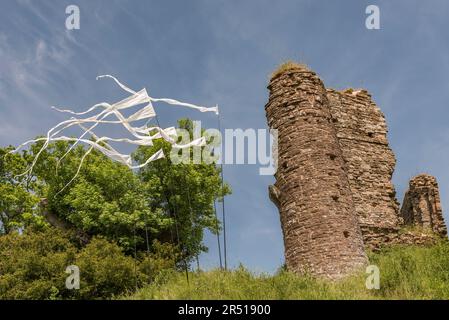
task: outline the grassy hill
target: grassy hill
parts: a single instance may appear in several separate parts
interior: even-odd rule
[[[358,274],[337,282],[320,281],[306,276],[300,276],[284,271],[280,271],[274,275],[260,274],[256,275],[242,267],[227,272],[216,270],[201,272],[194,272],[189,274],[190,281],[188,285],[184,272],[170,272],[161,274],[154,283],[130,295],[121,298],[126,299],[449,299],[449,244],[446,240],[430,247],[402,246],[390,247],[378,253],[370,253],[370,263],[378,266],[380,270],[380,289],[366,290],[365,282],[368,275],[363,270]]]

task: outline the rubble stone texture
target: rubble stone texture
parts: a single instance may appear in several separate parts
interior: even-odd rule
[[[387,139],[387,128],[385,117],[366,90],[351,90],[340,91],[326,89],[317,75],[304,66],[290,63],[283,66],[273,75],[268,87],[270,95],[265,109],[269,127],[278,130],[278,165],[275,184],[269,187],[269,197],[279,209],[284,239],[286,265],[288,269],[299,273],[308,272],[314,275],[337,279],[367,263],[365,248],[377,250],[387,244],[430,244],[436,241],[435,234],[446,238],[447,233],[442,214],[438,189],[435,178],[424,174],[411,180],[400,214],[394,186],[391,180],[396,161]],[[427,228],[432,233],[399,230],[405,224]]]
[[[269,126],[278,130],[278,166],[275,185],[270,188],[270,196],[279,207],[284,238],[286,264],[288,269],[300,273],[309,272],[314,275],[337,279],[366,264],[367,259],[347,174],[347,170],[330,112],[326,91],[322,82],[315,73],[304,68],[285,71],[272,79],[269,85],[270,97],[266,109]]]
[[[387,134],[387,127],[384,115],[372,100],[370,96],[366,90],[348,90],[341,92],[327,89],[329,105],[340,146],[347,164],[347,174],[352,192],[357,215],[366,246],[377,247],[383,243],[389,242],[391,234],[396,232],[399,227],[399,219],[398,215],[399,205],[395,197],[396,193],[391,179],[394,171],[396,161],[394,154],[388,145]]]
[[[447,237],[447,229],[443,218],[438,185],[436,179],[432,176],[426,174],[422,174],[413,178],[410,182],[408,191],[405,194],[402,208],[400,213],[406,225],[417,225],[430,230],[443,237]]]

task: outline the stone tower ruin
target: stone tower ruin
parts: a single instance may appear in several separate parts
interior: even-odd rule
[[[278,130],[278,168],[276,174],[276,184],[271,187],[271,196],[279,206],[284,238],[286,265],[288,269],[301,273],[306,272],[331,278],[338,278],[365,264],[367,260],[363,245],[363,241],[347,176],[347,170],[337,138],[336,130],[332,122],[327,94],[322,82],[315,73],[305,68],[300,68],[284,72],[273,78],[269,84],[270,96],[266,109],[269,127]]]
[[[437,181],[435,178],[426,174],[418,175],[410,181],[408,190],[405,194],[402,208],[400,214],[402,217],[405,225],[417,225],[431,230],[435,233],[443,237],[447,237],[447,229],[443,219],[442,211]]]
[[[400,212],[392,177],[396,161],[387,139],[387,125],[383,114],[366,90],[352,90],[338,91],[325,88],[320,78],[305,66],[289,63],[280,68],[272,77],[268,86],[269,100],[265,107],[269,128],[278,130],[278,164],[275,184],[269,187],[269,196],[279,209],[284,242],[287,269],[300,273],[309,272],[313,275],[333,279],[337,279],[366,264],[365,248],[376,249],[388,243],[424,243],[430,238],[413,234],[404,237],[399,231],[404,224],[419,225],[441,236],[447,236],[440,203],[438,188],[435,178],[424,174],[411,180],[409,190],[405,196],[403,208]]]

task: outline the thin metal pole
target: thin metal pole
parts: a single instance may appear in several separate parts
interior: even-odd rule
[[[222,256],[221,251],[220,235],[218,225],[218,218],[216,206],[216,202],[214,198],[214,211],[216,220],[217,234],[217,241],[219,257],[220,269],[223,270]]]
[[[226,228],[226,223],[225,204],[224,195],[223,193],[222,202],[222,211],[223,231],[224,251],[224,262],[225,270],[227,270],[227,249]],[[221,169],[221,183],[222,193],[224,190],[224,180],[223,159],[223,154],[222,156],[222,160],[220,165]],[[220,133],[222,134],[220,116],[220,114],[217,115],[218,121],[218,128]]]
[[[188,202],[189,206],[190,218],[190,222],[192,227],[192,229],[194,225],[192,208],[191,203],[190,190],[188,182],[186,178],[184,178],[184,181],[186,185],[187,189]],[[198,254],[197,252],[195,255],[197,265],[197,269],[198,271],[200,270],[200,266]],[[193,233],[193,230],[192,231]]]

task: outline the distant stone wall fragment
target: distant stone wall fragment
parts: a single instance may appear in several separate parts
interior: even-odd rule
[[[409,184],[409,188],[406,192],[400,214],[402,216],[405,225],[409,225],[422,226],[423,228],[431,230],[442,237],[447,237],[447,229],[443,217],[440,199],[438,184],[435,177],[425,174],[414,177]]]

